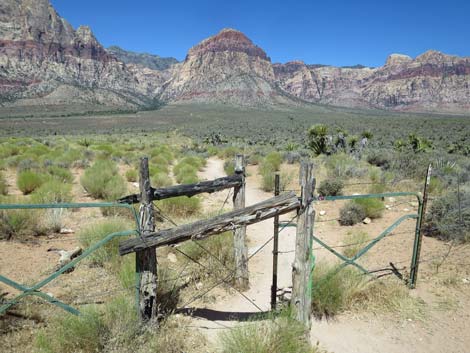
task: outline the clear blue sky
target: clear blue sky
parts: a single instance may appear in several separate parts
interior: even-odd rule
[[[61,16],[66,18],[75,28],[82,24],[90,25],[100,42],[106,47],[115,44],[129,50],[154,53],[163,56],[172,56],[182,61],[189,48],[205,38],[216,33],[224,27],[231,27],[242,31],[259,46],[263,48],[274,62],[286,62],[292,60],[335,65],[348,65],[361,64],[371,66],[381,66],[389,53],[402,53],[414,57],[429,49],[433,49],[456,55],[470,56],[470,0],[400,0],[312,1],[220,0],[152,0],[51,0]]]

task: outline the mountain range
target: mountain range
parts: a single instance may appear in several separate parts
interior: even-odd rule
[[[119,109],[133,109],[152,108],[164,103],[175,104],[185,102],[218,103],[239,106],[263,107],[283,105],[322,104],[356,108],[384,109],[398,111],[468,113],[470,106],[470,58],[449,55],[430,50],[415,58],[399,54],[390,55],[383,66],[375,68],[361,66],[337,67],[326,65],[312,65],[299,61],[284,63],[272,63],[267,53],[242,33],[233,29],[223,29],[217,34],[204,40],[190,49],[184,61],[180,62],[173,58],[164,58],[154,55],[129,52],[115,46],[105,49],[95,37],[89,27],[83,26],[75,29],[57,13],[48,0],[3,0],[0,4],[0,105],[5,107],[80,104],[91,106],[106,106]]]

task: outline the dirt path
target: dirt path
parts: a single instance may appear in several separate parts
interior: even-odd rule
[[[313,320],[311,335],[312,343],[320,342],[321,347],[330,352],[343,353],[392,353],[401,352],[434,353],[469,353],[470,337],[466,325],[470,317],[470,285],[447,289],[437,285],[429,264],[422,264],[419,288],[410,294],[423,298],[426,304],[427,318],[423,321],[402,318],[398,318],[394,315],[365,313],[360,315],[352,313],[343,313],[333,320]],[[234,291],[215,290],[216,303],[206,304],[206,308],[216,311],[209,319],[195,318],[198,326],[203,328],[209,339],[213,342],[220,330],[238,324],[220,313],[253,313],[260,311],[240,294]],[[270,292],[272,268],[272,241],[249,262],[250,280],[250,289],[243,294],[252,300],[263,311],[270,311]],[[406,263],[412,254],[402,249],[411,249],[414,222],[403,223],[392,237],[375,248],[362,262],[367,265],[385,264],[392,260],[397,263]],[[317,205],[317,210],[326,210],[326,216],[316,218],[315,231],[317,235],[332,244],[338,244],[350,228],[337,226],[337,222],[327,220],[336,218],[341,205],[332,203]],[[291,286],[291,265],[294,259],[295,237],[295,228],[285,228],[280,237],[280,252],[287,252],[280,255],[279,262],[279,287]],[[374,237],[400,216],[412,211],[414,204],[399,204],[396,200],[396,206],[386,212],[383,218],[368,225],[358,225],[354,229],[365,231]],[[272,219],[247,227],[250,254],[254,252],[272,236]],[[255,167],[249,166],[247,172],[246,204],[250,205],[273,196],[260,190],[260,181]],[[199,176],[208,179],[224,176],[223,161],[216,158],[209,158],[206,169]],[[444,243],[425,237],[423,248],[423,257],[445,247]],[[211,195],[206,204],[213,206],[224,201],[227,196],[227,192]],[[331,254],[324,250],[316,249],[315,254],[317,261],[332,261]],[[293,215],[284,215],[283,219],[288,220]],[[467,280],[459,277],[458,282]]]

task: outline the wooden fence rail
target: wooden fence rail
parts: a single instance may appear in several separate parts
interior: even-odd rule
[[[170,229],[144,234],[140,237],[127,240],[120,243],[119,248],[120,255],[125,255],[134,252],[153,247],[158,247],[175,244],[192,239],[198,240],[206,238],[210,236],[232,230],[237,227],[249,225],[283,214],[296,210],[300,207],[300,201],[294,192],[289,192],[242,209],[235,210],[206,220],[202,220]]]
[[[181,196],[186,196],[190,197],[202,193],[211,193],[234,187],[241,187],[243,180],[243,175],[239,174],[234,174],[234,175],[223,177],[208,181],[204,181],[192,184],[178,185],[162,188],[151,188],[150,200],[152,201],[159,200]],[[135,204],[141,202],[141,194],[133,194],[124,197],[118,200],[119,203]]]

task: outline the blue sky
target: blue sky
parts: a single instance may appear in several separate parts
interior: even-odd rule
[[[311,64],[318,63],[336,65],[348,65],[361,64],[369,66],[381,66],[390,53],[402,53],[414,57],[427,50],[432,49],[463,56],[470,56],[470,0],[411,0],[305,1],[258,1],[234,0],[230,1],[188,0],[169,1],[149,0],[51,0],[56,10],[76,28],[82,24],[89,25],[100,42],[106,47],[115,44],[129,50],[154,53],[163,56],[173,56],[182,61],[189,48],[225,27],[235,28],[245,33],[256,44],[264,49],[274,62],[286,62],[292,60],[301,60]]]

